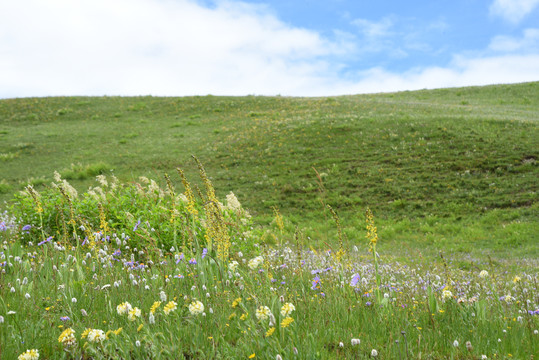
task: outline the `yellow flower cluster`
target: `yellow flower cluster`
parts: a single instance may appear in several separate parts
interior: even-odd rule
[[[165,306],[163,310],[166,315],[170,314],[171,312],[176,310],[177,308],[177,303],[173,301],[169,301]]]
[[[136,307],[129,311],[128,318],[131,321],[135,321],[136,319],[137,318],[141,316],[141,310],[137,307]]]
[[[367,234],[366,236],[369,241],[370,248],[368,250],[372,252],[376,245],[378,239],[377,230],[377,229],[374,223],[374,220],[372,212],[368,207],[366,211]]]
[[[286,317],[281,323],[281,327],[284,328],[288,327],[294,320],[292,317]]]
[[[269,337],[270,336],[274,333],[275,329],[275,327],[271,327],[265,334],[265,337]]]
[[[232,304],[232,308],[235,308],[241,303],[242,299],[243,298],[239,297],[235,299]]]
[[[117,313],[120,315],[129,314],[129,313],[132,309],[132,307],[130,303],[128,302],[123,302],[117,306]]]
[[[154,314],[156,310],[161,304],[161,302],[157,301],[155,301],[151,307],[150,310],[151,313]]]
[[[71,346],[75,344],[76,343],[75,332],[72,328],[66,328],[61,334],[58,339],[58,342],[62,343],[65,347]]]
[[[39,353],[37,349],[33,349],[29,350],[25,350],[27,351],[23,353],[18,356],[18,360],[38,360],[39,358]]]
[[[293,304],[289,303],[285,303],[282,307],[280,312],[283,317],[287,317],[295,310],[295,306]]]

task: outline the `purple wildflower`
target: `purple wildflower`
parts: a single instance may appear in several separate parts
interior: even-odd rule
[[[38,246],[40,246],[48,242],[50,242],[53,238],[53,236],[48,237],[46,240],[45,240],[38,243]]]
[[[183,275],[179,274],[174,276],[176,278],[182,279],[185,277]]]
[[[315,290],[320,289],[320,286],[319,286],[321,278],[320,280],[319,276],[316,276],[312,281],[312,285],[311,289]]]
[[[59,319],[64,322],[71,320],[68,316],[64,316]]]
[[[202,259],[206,256],[208,251],[207,248],[204,248],[202,252],[202,256],[201,257]]]
[[[177,264],[181,261],[185,259],[185,257],[183,253],[182,252],[176,261],[176,265]]]
[[[6,226],[4,221],[0,222],[0,231],[5,231],[7,230],[7,226]]]
[[[22,230],[24,231],[28,231],[30,230],[32,226],[30,225],[27,225],[23,226]]]
[[[371,306],[373,304],[369,301],[367,301],[365,305],[367,306]]]
[[[359,273],[355,273],[352,277],[350,284],[351,286],[355,287],[359,281],[360,279],[360,277]]]
[[[189,260],[189,264],[194,265],[198,264],[197,263],[196,259],[195,258],[191,258],[193,259]]]
[[[141,222],[140,219],[139,219],[135,226],[134,225],[133,231],[136,231]]]

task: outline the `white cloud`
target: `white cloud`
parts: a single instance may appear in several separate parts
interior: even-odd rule
[[[195,0],[47,0],[19,0],[15,1],[0,1],[0,97],[80,95],[161,95],[174,96],[211,94],[220,95],[244,95],[249,94],[315,96],[403,90],[539,80],[539,52],[528,44],[537,44],[537,29],[527,29],[521,38],[499,37],[493,39],[489,50],[492,55],[456,56],[448,66],[418,68],[400,74],[376,67],[359,72],[347,67],[344,59],[361,53],[363,45],[352,34],[336,31],[332,42],[314,31],[295,27],[283,23],[265,7],[224,0],[211,8],[205,7]],[[357,25],[373,37],[390,36],[394,24],[390,17],[378,23],[360,21]],[[387,54],[400,50],[395,46]]]
[[[494,0],[490,7],[490,14],[503,18],[508,21],[513,23],[517,23],[534,10],[539,4],[539,0]]]
[[[518,51],[527,52],[532,52],[539,53],[539,29],[532,28],[524,30],[522,38],[518,38],[509,36],[502,36],[502,35],[494,37],[491,41],[489,48],[494,51],[509,52],[514,52]]]
[[[426,89],[508,83],[526,82],[539,79],[539,54],[534,55],[508,55],[485,57],[476,57],[468,58],[461,56],[456,56],[448,67],[431,67],[414,69],[404,73],[389,72],[383,69],[375,68],[366,71],[361,74],[361,80],[355,83],[350,83],[339,92],[349,94],[360,93]]]
[[[92,95],[115,94],[130,95],[149,94],[160,95],[275,93],[284,92],[295,93],[304,87],[305,77],[314,78],[329,71],[323,57],[340,53],[342,44],[330,43],[315,32],[286,25],[260,7],[234,2],[222,2],[210,10],[190,0],[163,1],[141,0],[94,1],[71,0],[21,0],[0,3],[0,96],[11,96],[85,94]]]

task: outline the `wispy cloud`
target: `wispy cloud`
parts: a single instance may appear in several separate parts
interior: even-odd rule
[[[507,52],[516,52],[539,53],[539,29],[534,28],[524,30],[523,35],[521,38],[500,35],[493,38],[488,48],[494,51]]]
[[[359,28],[361,34],[369,38],[379,38],[388,36],[392,34],[391,29],[394,23],[391,17],[385,17],[379,21],[373,21],[365,19],[354,19],[351,23]]]
[[[490,7],[490,12],[491,14],[502,18],[512,23],[518,23],[525,17],[533,11],[539,4],[539,0],[494,0]]]

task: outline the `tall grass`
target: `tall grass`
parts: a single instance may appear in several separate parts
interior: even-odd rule
[[[377,252],[377,233],[372,212],[367,211],[366,226],[355,230],[368,236],[362,243],[341,239],[338,251],[323,247],[316,249],[308,247],[300,229],[289,231],[277,209],[275,226],[255,227],[249,214],[231,192],[221,204],[202,165],[197,163],[206,191],[194,191],[180,168],[178,172],[184,185],[183,190],[174,189],[170,175],[160,182],[145,178],[128,184],[103,176],[97,176],[98,184],[82,194],[78,193],[58,173],[51,188],[39,192],[31,188],[17,196],[14,206],[0,219],[0,239],[3,244],[0,266],[0,358],[43,359],[218,359],[222,358],[245,359],[353,359],[377,357],[383,359],[530,359],[539,352],[539,310],[538,275],[533,263],[516,271],[479,257],[467,272],[457,268],[446,258],[412,258],[403,264]]]

